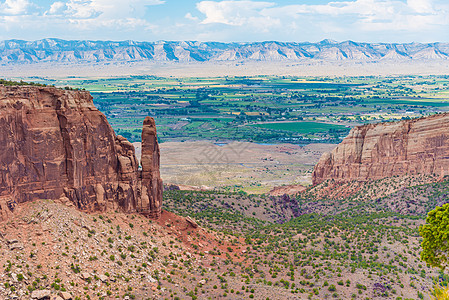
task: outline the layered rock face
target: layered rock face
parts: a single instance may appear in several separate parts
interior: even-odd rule
[[[449,114],[438,114],[427,117],[391,123],[370,124],[353,128],[348,135],[332,152],[323,154],[313,172],[313,185],[318,184],[328,179],[333,179],[339,182],[376,180],[387,177],[421,174],[449,175]]]
[[[0,86],[0,213],[3,218],[13,210],[16,204],[41,199],[59,199],[72,202],[80,209],[89,211],[113,209],[121,209],[127,212],[141,211],[150,216],[159,216],[162,194],[153,190],[163,190],[158,171],[150,168],[159,168],[158,164],[153,164],[144,168],[154,177],[150,185],[142,181],[133,145],[123,137],[117,136],[103,114],[95,108],[90,93],[83,91],[68,91],[50,87],[14,86],[10,87]],[[158,148],[156,137],[153,147],[144,151],[148,153]],[[141,196],[144,190],[154,196],[148,199]],[[160,153],[156,151],[153,155],[158,163]]]
[[[142,168],[141,179],[141,183],[142,187],[141,192],[141,212],[148,215],[153,218],[158,218],[161,213],[162,199],[163,185],[160,176],[160,157],[159,146],[157,140],[157,136],[156,127],[154,119],[150,117],[146,117],[143,124],[142,135],[142,145],[141,164]]]

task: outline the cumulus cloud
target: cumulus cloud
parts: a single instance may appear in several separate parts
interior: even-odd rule
[[[0,33],[11,38],[23,38],[27,33],[30,38],[51,36],[104,39],[138,39],[142,40],[171,39],[237,41],[272,40],[294,41],[317,40],[327,38],[338,40],[346,39],[376,41],[443,41],[449,41],[449,1],[445,0],[333,0],[286,5],[274,0],[196,0],[196,3],[179,5],[179,9],[173,10],[174,1],[150,0],[53,0],[53,3],[42,5],[43,1],[33,0],[0,0]],[[158,10],[158,14],[151,17],[151,5],[160,5],[168,2]],[[181,16],[178,20],[173,17]]]
[[[5,0],[5,2],[4,3],[0,3],[0,14],[5,15],[17,15],[26,13],[28,8],[30,7],[30,2],[27,0]]]
[[[407,0],[407,5],[413,10],[418,13],[433,13],[435,12],[433,8],[433,1],[431,0]]]
[[[78,0],[71,0],[66,5],[68,9],[64,12],[71,18],[76,19],[91,19],[97,17],[103,13],[100,5],[101,1]]]
[[[222,24],[234,26],[248,26],[258,31],[269,32],[270,28],[279,27],[281,26],[281,22],[279,18],[273,18],[269,15],[262,13],[267,9],[274,7],[276,4],[272,2],[248,1],[223,1],[219,2],[209,1],[204,1],[197,3],[197,9],[206,16],[200,23],[203,24]]]
[[[146,39],[142,36],[153,33],[157,27],[148,18],[147,13],[151,6],[164,4],[166,0],[55,0],[47,4],[37,0],[0,0],[0,34],[5,38],[33,39],[54,36],[65,38],[126,39]]]
[[[62,2],[58,1],[56,2],[55,2],[51,5],[49,10],[48,11],[49,14],[59,14],[63,12],[66,8],[66,4]]]
[[[60,17],[59,22],[65,22],[71,26],[75,26],[81,30],[89,28],[90,30],[103,27],[127,29],[129,30],[137,27],[141,27],[145,29],[155,28],[144,17],[145,11],[147,6],[165,4],[164,0],[129,0],[125,1],[119,0],[69,0],[64,2],[60,1],[55,1],[43,15],[51,15]]]
[[[247,25],[263,24],[266,30],[279,30],[279,28],[289,28],[294,31],[300,31],[305,32],[307,26],[309,30],[314,27],[318,30],[328,28],[327,33],[335,32],[354,31],[354,27],[359,30],[374,31],[405,31],[409,30],[422,31],[438,25],[449,26],[449,4],[444,0],[373,0],[331,1],[325,4],[305,4],[279,5],[273,2],[252,1],[246,0],[244,1],[202,1],[197,4],[197,9],[206,16],[201,20],[201,24],[223,24],[231,26],[238,26],[245,30]]]
[[[142,17],[145,11],[146,6],[163,4],[165,1],[157,0],[129,0],[125,1],[121,0],[69,0],[64,5],[68,8],[64,11],[67,17],[77,19],[89,19],[96,18],[102,15],[104,19],[122,19]],[[63,6],[58,2],[54,2],[58,6]]]
[[[229,25],[245,25],[250,20],[265,18],[260,14],[260,10],[270,7],[274,7],[275,3],[269,2],[241,1],[223,1],[219,2],[209,1],[202,1],[197,4],[197,9],[207,17],[201,22],[202,24],[217,23],[221,23]]]
[[[194,21],[198,21],[199,19],[200,18],[193,16],[189,11],[184,17],[189,20]]]

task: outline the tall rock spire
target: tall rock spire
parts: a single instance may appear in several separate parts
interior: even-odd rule
[[[137,206],[138,211],[152,218],[157,218],[161,215],[162,197],[162,193],[163,187],[159,169],[160,163],[160,155],[155,122],[153,118],[149,117],[146,117],[143,123],[142,136],[142,148],[141,163],[142,169],[141,192],[141,203]]]

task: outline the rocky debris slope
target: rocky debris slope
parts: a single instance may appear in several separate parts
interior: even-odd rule
[[[353,128],[348,135],[332,152],[323,154],[313,172],[313,184],[316,185],[328,180],[336,182],[365,181],[397,176],[424,175],[437,175],[441,177],[449,174],[449,131],[449,114],[445,113],[421,118],[390,123],[371,124]]]
[[[227,247],[233,247],[233,253],[241,253],[237,246],[232,246],[228,240],[209,233],[198,225],[194,227],[191,218],[187,219],[164,210],[157,221],[150,220],[138,214],[126,214],[121,212],[95,213],[89,214],[53,201],[41,200],[20,205],[8,221],[0,221],[0,264],[4,266],[0,273],[0,299],[51,299],[57,299],[56,294],[63,299],[142,299],[167,298],[172,291],[185,294],[185,289],[193,290],[202,276],[203,268],[210,270],[211,264],[217,268],[217,259],[223,267],[222,273],[226,267],[222,262],[226,259]],[[215,273],[211,278],[213,284],[219,284]],[[222,254],[203,256],[213,250]],[[19,243],[21,247],[14,247]],[[208,289],[213,290],[211,285]]]
[[[145,144],[145,152],[152,155],[153,163],[145,164],[145,173],[151,173],[152,181],[142,180],[133,145],[123,137],[117,136],[103,114],[94,106],[91,95],[85,91],[77,91],[63,90],[52,87],[20,86],[0,86],[0,219],[5,218],[14,210],[17,204],[40,199],[59,199],[63,202],[70,203],[83,210],[90,211],[114,209],[120,209],[126,212],[140,212],[156,218],[160,213],[162,197],[162,183],[159,176],[159,156],[154,121],[145,120],[146,124],[151,123],[153,142]],[[148,125],[145,125],[143,136],[145,138]]]

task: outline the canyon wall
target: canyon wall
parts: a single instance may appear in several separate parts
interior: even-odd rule
[[[339,182],[376,180],[387,177],[421,174],[449,175],[449,114],[445,113],[422,118],[389,123],[370,124],[353,128],[348,135],[332,152],[323,154],[313,172],[313,184],[315,185],[329,179],[333,179]]]
[[[70,201],[80,209],[88,211],[104,211],[110,209],[120,209],[126,212],[139,212],[152,217],[159,217],[162,199],[162,184],[159,174],[159,155],[154,120],[148,117],[145,122],[151,122],[153,137],[152,144],[145,143],[145,152],[152,155],[153,162],[145,165],[144,171],[152,174],[151,181],[143,180],[133,145],[123,137],[116,135],[104,115],[94,107],[91,95],[85,91],[75,91],[63,90],[52,87],[18,86],[0,86],[0,220],[12,212],[17,204],[42,199]],[[144,125],[143,136],[146,130]]]

